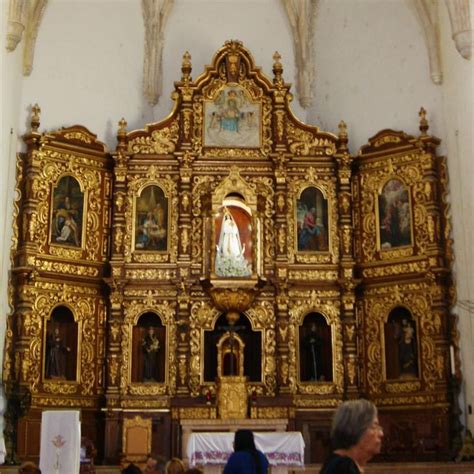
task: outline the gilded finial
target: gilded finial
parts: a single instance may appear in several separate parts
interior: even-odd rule
[[[31,128],[33,132],[37,132],[40,124],[40,114],[41,110],[38,104],[37,103],[33,105],[32,110],[31,124]]]
[[[346,123],[342,120],[341,120],[338,126],[339,130],[338,141],[338,149],[341,151],[347,151],[348,147],[347,148],[348,138],[347,127]]]
[[[339,130],[339,138],[346,138],[348,137],[347,132],[347,127],[346,123],[342,120],[341,120],[338,126]]]
[[[187,51],[183,54],[182,61],[182,69],[181,67],[182,73],[182,80],[184,81],[188,81],[191,79],[190,74],[192,70],[191,57],[190,53]]]
[[[274,79],[274,83],[279,84],[283,83],[282,82],[282,77],[283,69],[282,65],[280,61],[281,60],[281,56],[278,51],[275,51],[273,58],[274,62],[273,67]]]
[[[429,123],[426,117],[427,112],[426,111],[423,107],[421,107],[419,113],[420,120],[420,124],[419,128],[421,132],[422,135],[427,135],[427,131],[429,128]]]
[[[125,137],[127,133],[126,128],[127,124],[126,120],[122,117],[122,119],[118,122],[119,128],[117,134],[117,136],[119,140]]]

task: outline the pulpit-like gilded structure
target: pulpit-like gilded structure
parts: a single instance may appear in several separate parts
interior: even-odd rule
[[[420,111],[419,135],[383,129],[353,156],[348,149],[349,132],[342,121],[336,134],[299,122],[292,113],[290,85],[284,81],[281,57],[276,53],[272,77],[263,74],[240,41],[229,41],[218,51],[205,71],[193,80],[190,54],[184,56],[180,80],[175,83],[173,112],[164,120],[130,132],[124,119],[119,122],[116,149],[110,151],[83,125],[40,133],[40,107],[32,108],[31,130],[24,136],[26,151],[18,155],[10,293],[11,309],[7,325],[3,378],[10,403],[5,416],[8,450],[23,459],[38,457],[40,412],[55,406],[82,410],[82,430],[103,455],[105,463],[114,463],[123,447],[123,430],[139,415],[151,429],[151,451],[181,456],[179,440],[183,430],[193,430],[191,425],[223,417],[233,426],[249,415],[247,404],[251,397],[251,417],[261,423],[284,419],[283,425],[305,433],[311,463],[322,461],[322,453],[313,447],[329,445],[329,424],[334,409],[343,399],[364,396],[376,402],[385,434],[384,459],[438,459],[449,456],[451,440],[456,440],[456,398],[451,389],[461,380],[457,359],[450,361],[448,347],[458,348],[455,319],[450,311],[455,295],[450,272],[452,249],[446,199],[447,187],[446,159],[435,154],[440,140],[429,135],[425,110]],[[151,377],[143,377],[144,336],[151,327],[159,342]],[[60,375],[46,370],[46,354],[54,354],[51,340],[70,348]]]
[[[219,419],[244,419],[248,417],[248,399],[246,385],[246,377],[240,376],[225,376],[219,378],[217,384],[217,398]]]

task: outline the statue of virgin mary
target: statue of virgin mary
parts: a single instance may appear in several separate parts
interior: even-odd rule
[[[245,245],[242,244],[238,227],[231,213],[227,207],[224,207],[224,214],[222,219],[220,235],[217,246],[216,261],[216,275],[229,277],[232,276],[247,276],[251,275],[251,268],[244,255],[245,249]]]

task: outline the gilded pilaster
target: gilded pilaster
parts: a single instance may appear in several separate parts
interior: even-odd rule
[[[347,145],[348,137],[346,125],[342,120],[339,125],[339,137],[336,158],[338,165],[337,175],[338,181],[338,194],[339,236],[341,257],[339,267],[339,283],[341,290],[341,314],[343,334],[343,351],[345,374],[345,383],[347,394],[350,398],[357,398],[359,390],[358,386],[359,382],[358,369],[358,353],[356,333],[355,300],[355,289],[358,283],[354,279],[354,268],[355,264],[353,242],[352,203],[351,181],[352,173],[351,167],[353,158],[349,153]]]

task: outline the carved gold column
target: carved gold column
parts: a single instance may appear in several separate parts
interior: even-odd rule
[[[183,56],[181,81],[177,84],[177,88],[181,93],[182,101],[180,111],[181,152],[177,154],[180,175],[179,188],[179,212],[178,225],[180,238],[178,253],[179,274],[181,282],[177,297],[178,301],[177,328],[178,341],[177,352],[177,393],[183,395],[189,394],[188,382],[189,378],[188,360],[189,356],[189,329],[190,299],[189,295],[192,242],[191,233],[191,188],[192,166],[195,156],[192,152],[192,140],[193,120],[192,101],[193,93],[191,73],[192,69],[190,53],[186,52]]]
[[[38,200],[36,194],[38,176],[40,172],[37,154],[40,147],[40,141],[41,135],[38,131],[40,123],[40,108],[36,103],[32,108],[31,131],[23,137],[27,147],[27,153],[23,155],[17,165],[17,172],[22,178],[22,182],[17,181],[17,191],[21,196],[18,206],[17,220],[14,224],[17,239],[12,261],[11,280],[9,290],[9,300],[14,308],[14,313],[8,318],[7,327],[3,377],[5,394],[7,398],[7,408],[4,415],[5,425],[5,442],[7,450],[7,463],[17,463],[16,453],[17,449],[17,433],[21,417],[29,410],[30,400],[30,380],[29,373],[31,364],[30,347],[32,342],[31,326],[34,321],[34,284],[38,274],[35,268],[35,255],[38,249],[38,245],[35,241],[35,229],[37,225],[37,212]]]
[[[105,459],[113,461],[119,449],[120,438],[120,419],[118,409],[120,405],[120,368],[123,362],[121,347],[121,340],[123,316],[123,294],[125,282],[124,277],[124,246],[126,198],[127,188],[126,178],[128,158],[126,140],[126,121],[121,118],[117,135],[118,143],[116,151],[113,155],[114,161],[114,180],[112,226],[112,249],[110,262],[112,275],[107,282],[110,288],[108,323],[108,333],[106,355],[107,364],[106,385],[106,398],[107,402],[105,448]]]
[[[355,289],[358,283],[354,278],[354,269],[355,263],[353,245],[352,203],[351,186],[351,166],[353,158],[349,153],[347,145],[348,137],[346,125],[342,120],[339,125],[339,136],[336,157],[338,165],[338,197],[339,219],[339,237],[341,244],[341,256],[339,270],[339,285],[341,289],[341,313],[343,333],[343,352],[345,375],[345,386],[347,395],[351,398],[356,398],[358,394],[358,376],[357,369],[358,365],[357,338],[355,310]]]
[[[288,90],[282,76],[283,68],[280,61],[281,56],[275,51],[273,68],[275,89],[273,93],[274,107],[273,117],[274,123],[274,134],[275,152],[272,157],[274,165],[275,187],[275,200],[274,204],[275,214],[274,218],[276,233],[275,253],[276,259],[276,334],[278,371],[277,375],[279,388],[281,393],[289,393],[289,352],[287,335],[288,329],[288,296],[287,292],[288,264],[288,250],[287,246],[288,224],[288,209],[287,202],[288,196],[286,163],[288,162],[285,128],[287,118],[285,104]]]
[[[40,148],[40,141],[41,135],[38,131],[40,123],[40,107],[36,104],[32,107],[31,132],[23,137],[28,149],[24,158],[23,167],[24,185],[22,189],[23,198],[19,212],[19,225],[18,245],[13,270],[14,285],[17,289],[14,319],[16,323],[16,338],[14,346],[14,359],[13,363],[14,375],[14,380],[27,390],[29,385],[28,372],[30,362],[29,351],[30,339],[26,325],[26,321],[32,321],[33,306],[32,295],[34,281],[37,275],[34,264],[34,257],[38,250],[38,244],[35,240],[35,231],[37,224],[37,212],[38,200],[36,195],[37,181],[40,174],[39,162],[37,158],[37,153]]]
[[[450,274],[450,268],[453,256],[450,234],[450,226],[446,206],[443,201],[447,193],[447,179],[445,158],[436,157],[436,147],[441,143],[438,139],[427,134],[429,126],[425,109],[421,108],[419,113],[421,133],[419,139],[422,144],[424,153],[423,181],[415,191],[419,196],[420,201],[424,200],[428,227],[428,241],[426,249],[430,270],[426,274],[431,296],[431,312],[433,316],[433,320],[429,327],[434,332],[433,339],[437,351],[433,356],[438,377],[436,385],[441,392],[446,393],[449,374],[450,335],[452,318],[449,312],[452,294],[449,292],[454,289]]]

